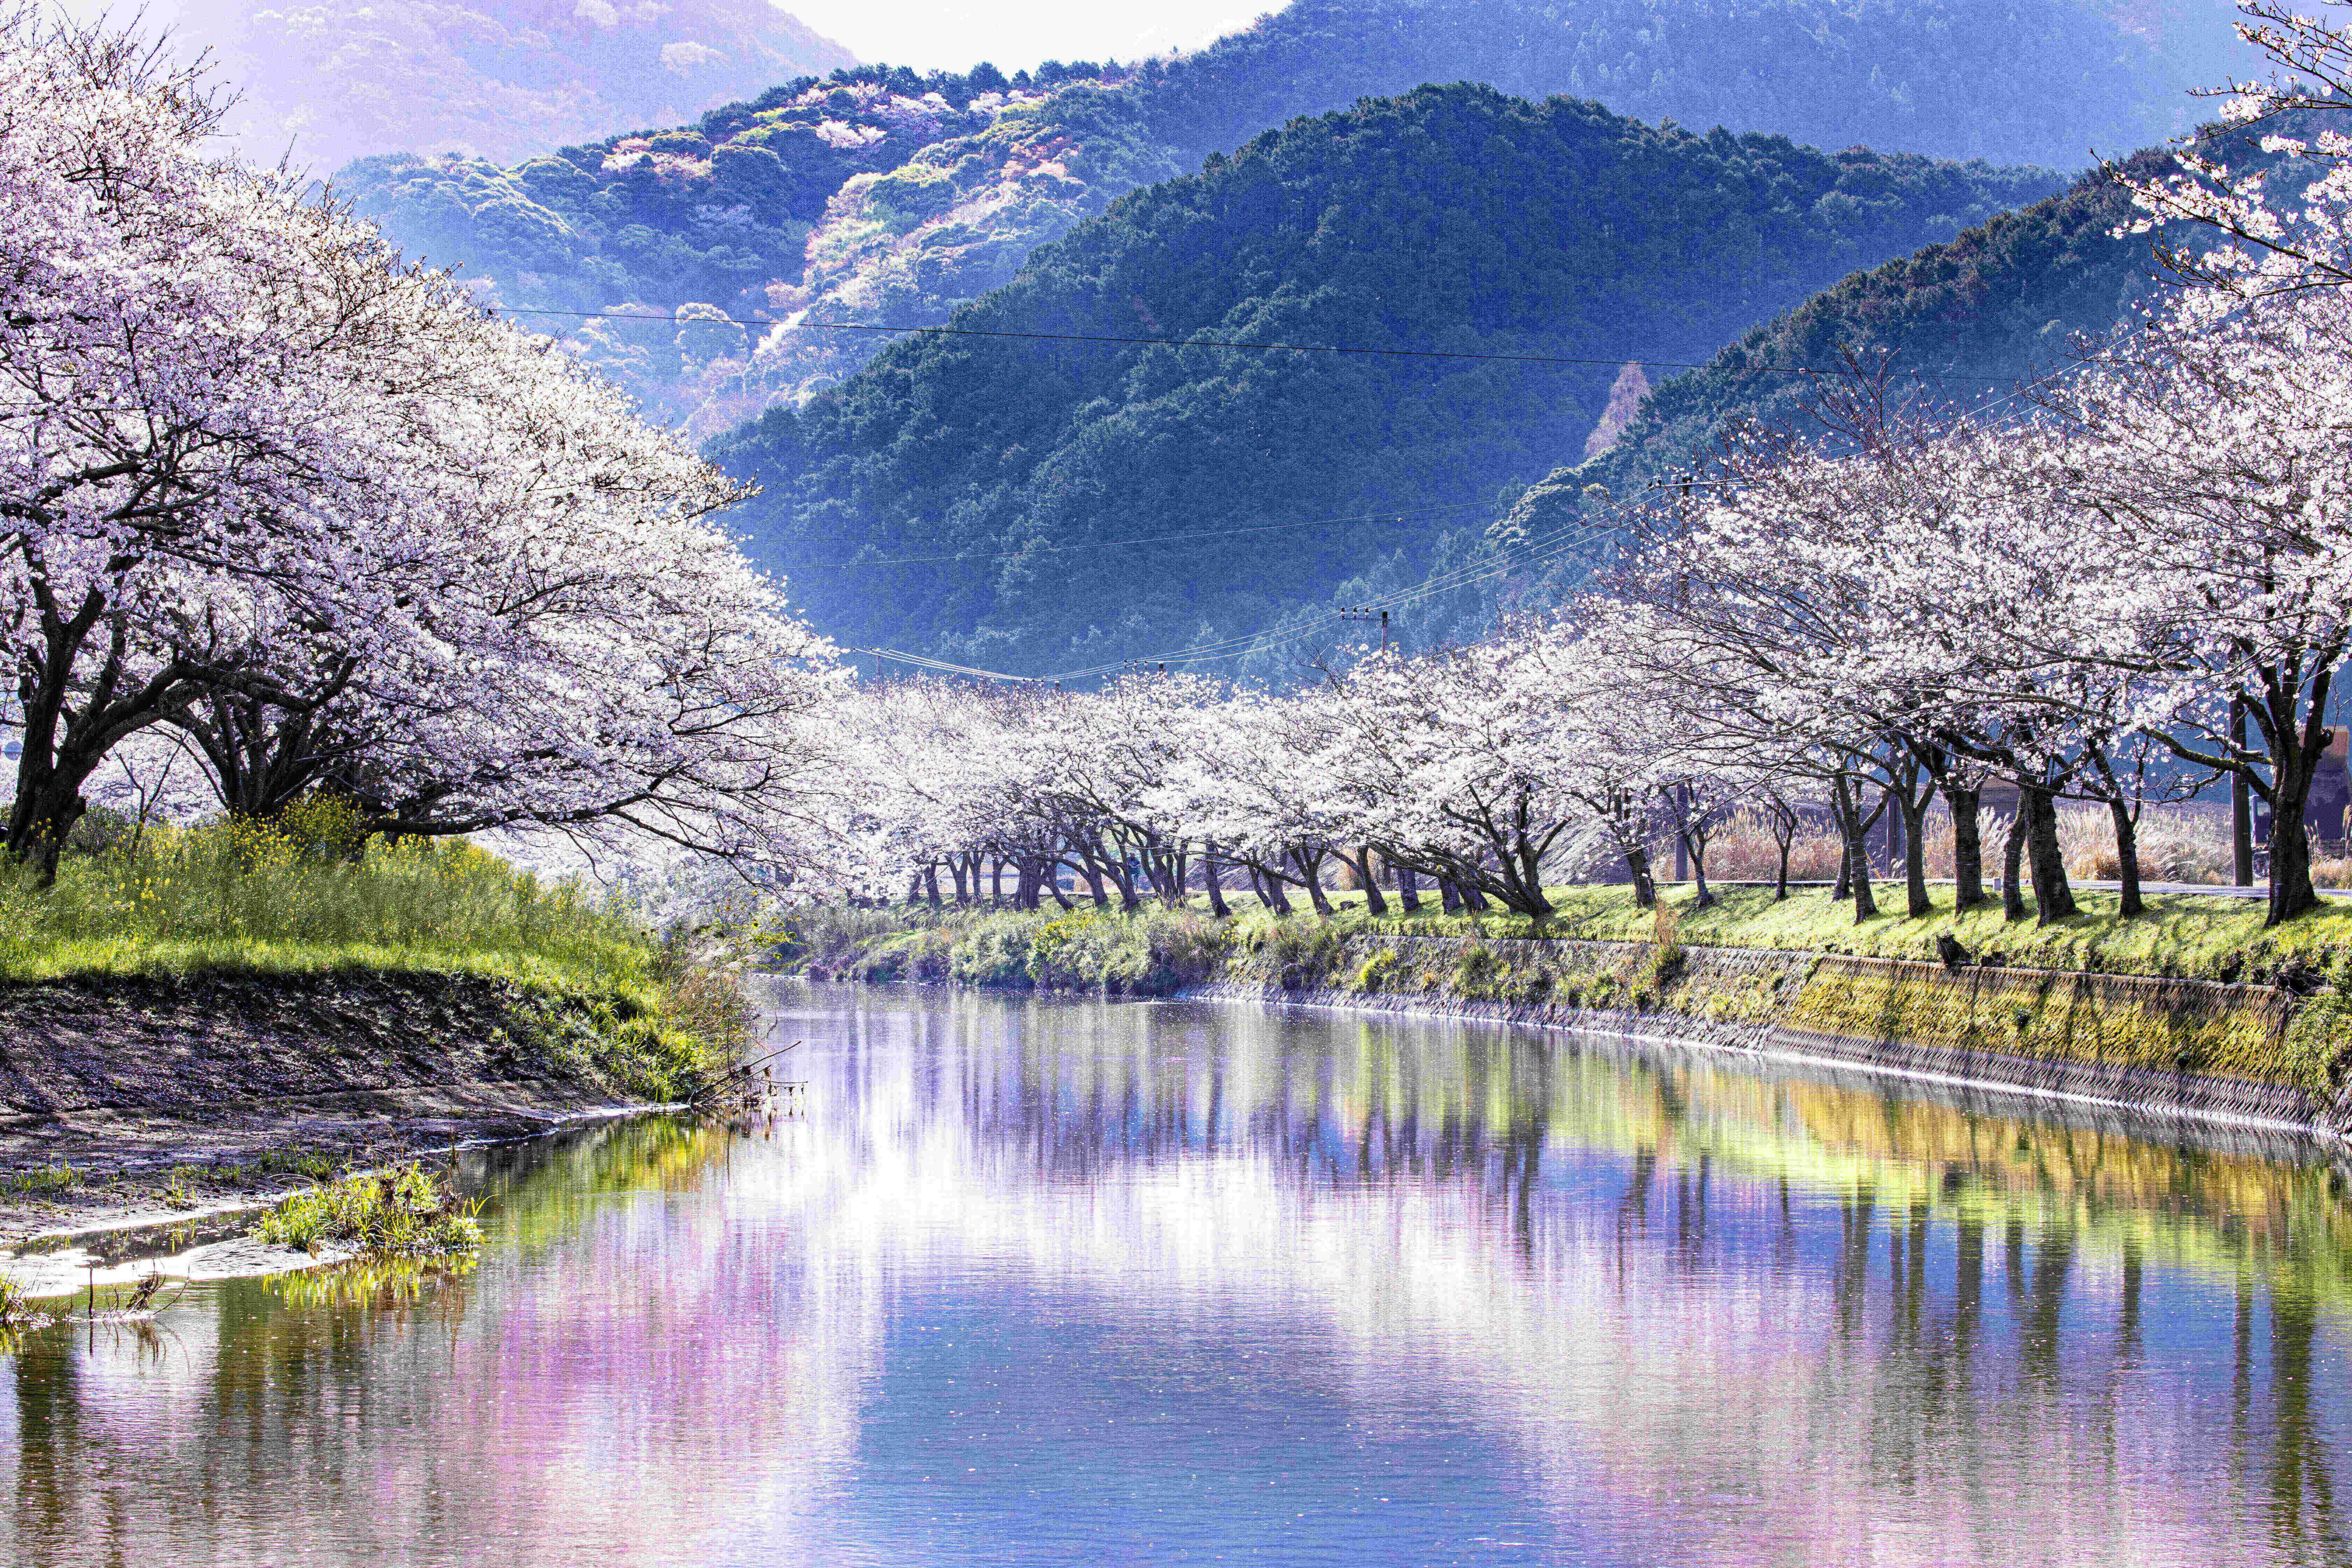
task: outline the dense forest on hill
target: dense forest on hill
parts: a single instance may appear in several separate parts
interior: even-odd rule
[[[1174,339],[1183,346],[936,335],[893,344],[862,373],[798,408],[778,407],[711,450],[768,492],[743,514],[753,551],[784,570],[819,625],[853,642],[883,639],[998,668],[1053,671],[1254,627],[1328,594],[1351,564],[1390,553],[1416,565],[1446,523],[1489,509],[1497,482],[1532,480],[1580,456],[1625,360],[1694,360],[1856,268],[1949,235],[2053,188],[2047,175],[1858,151],[1828,154],[1778,138],[1648,127],[1570,99],[1531,104],[1481,87],[1427,88],[1267,133],[1196,175],[1139,191],[1032,258],[1017,279],[954,316],[964,331]],[[1208,344],[1265,342],[1444,351],[1459,359],[1267,353]],[[1213,536],[1098,552],[1071,547],[1167,534]],[[1564,356],[1580,363],[1529,363],[1507,356]]]
[[[1840,375],[1848,362],[1885,373],[1893,396],[1991,415],[2020,405],[2019,384],[2066,370],[2080,342],[2109,332],[2167,287],[2148,237],[2120,232],[2137,215],[2126,189],[2097,171],[2046,200],[1998,216],[1958,237],[1857,273],[1738,336],[1697,370],[1664,375],[1610,451],[1546,477],[1486,531],[1459,531],[1434,552],[1435,573],[1507,565],[1510,569],[1419,598],[1396,622],[1418,644],[1480,634],[1499,607],[1556,601],[1612,549],[1612,535],[1580,536],[1611,525],[1622,502],[1683,472],[1703,470],[1726,427],[1743,421],[1824,432],[1807,412],[1823,377]],[[1345,603],[1410,586],[1402,563],[1392,562],[1338,590]],[[2274,182],[2288,174],[2244,139],[2208,144],[2231,163],[2269,163]],[[2150,149],[2119,165],[2137,178],[2161,172],[2169,156]]]
[[[1633,118],[1782,133],[1800,142],[2079,167],[2092,150],[2144,145],[2186,123],[2184,87],[2224,75],[2231,45],[2226,6],[2174,4],[2125,11],[2081,0],[1713,0],[1668,7],[1655,0],[1300,0],[1237,34],[1176,61],[1053,63],[1008,78],[986,65],[960,75],[865,65],[790,82],[677,128],[630,131],[509,167],[477,157],[383,156],[353,163],[336,183],[409,249],[462,266],[492,298],[535,318],[668,416],[706,433],[856,369],[879,346],[870,335],[771,331],[785,318],[931,322],[1010,279],[1028,254],[1135,187],[1175,174],[1288,120],[1433,82],[1483,80],[1520,97],[1589,97]]]

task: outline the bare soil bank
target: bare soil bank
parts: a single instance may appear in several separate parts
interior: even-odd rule
[[[35,1236],[146,1221],[183,1226],[305,1184],[347,1163],[370,1165],[469,1140],[518,1137],[645,1106],[596,1066],[598,1033],[587,1004],[478,975],[360,972],[301,975],[234,975],[62,981],[0,989],[0,1246],[17,1247]]]

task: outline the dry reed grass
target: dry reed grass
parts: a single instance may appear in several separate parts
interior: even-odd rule
[[[2149,806],[2144,811],[2137,835],[2143,881],[2221,886],[2231,879],[2228,807],[2199,802]],[[1718,830],[1710,846],[1706,867],[1712,880],[1770,882],[1778,873],[1779,847],[1763,812],[1743,808]],[[2121,872],[2110,816],[2104,805],[2065,802],[2059,808],[2060,840],[2069,876],[2085,881],[2116,881]],[[1842,853],[1838,837],[1828,826],[1801,826],[1792,842],[1790,872],[1791,881],[1832,881],[1837,877]],[[1955,874],[1955,830],[1949,813],[1939,806],[1928,814],[1924,860],[1928,878],[1948,879]],[[2008,818],[1988,810],[1980,823],[1988,880],[1998,879]],[[2329,858],[2315,863],[2315,879],[2322,886],[2352,886],[2352,858]],[[1673,845],[1668,839],[1653,851],[1661,877],[1671,875]],[[1883,842],[1884,820],[1873,841]]]

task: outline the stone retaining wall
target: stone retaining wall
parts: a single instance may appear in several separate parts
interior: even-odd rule
[[[1344,984],[1286,985],[1240,980],[1197,989],[1202,994],[1591,1030],[1780,1058],[1809,1058],[2211,1120],[2257,1121],[2352,1136],[2352,1089],[2326,1098],[2275,1077],[2299,999],[2274,986],[1937,963],[1787,951],[1692,947],[1663,954],[1653,943],[1363,935],[1350,938],[1332,972]]]

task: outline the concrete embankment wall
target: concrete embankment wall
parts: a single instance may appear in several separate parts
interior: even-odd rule
[[[405,1099],[444,1109],[455,1102],[556,1115],[631,1099],[597,1071],[587,1047],[594,1027],[580,1005],[488,978],[463,974],[356,973],[308,975],[226,975],[65,981],[0,988],[0,1125],[130,1112],[187,1118],[226,1110],[332,1099],[368,1100],[394,1110]]]
[[[2292,993],[2269,985],[1933,963],[1790,951],[1658,946],[1649,943],[1357,935],[1319,954],[1238,954],[1224,978],[1191,993],[1590,1030],[1784,1058],[1806,1058],[2208,1119],[2260,1121],[2352,1136],[2352,1089],[2295,1081],[2297,1054],[2287,1047],[2302,1004]]]

